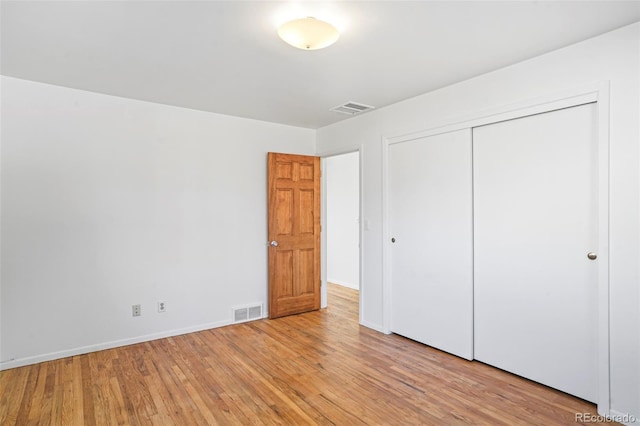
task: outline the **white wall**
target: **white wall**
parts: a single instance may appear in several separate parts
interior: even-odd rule
[[[639,138],[640,22],[627,27],[521,63],[320,129],[317,135],[317,150],[318,154],[335,151],[347,146],[363,144],[363,219],[370,229],[363,234],[363,267],[361,281],[362,323],[378,329],[383,329],[382,246],[382,139],[424,130],[451,119],[477,116],[487,109],[527,100],[540,96],[548,96],[579,86],[605,80],[610,81],[611,94],[610,145],[610,268],[611,380],[611,408],[616,412],[631,414],[640,419],[640,340],[639,269],[640,213]]]
[[[233,306],[257,302],[267,304],[266,151],[313,154],[315,131],[108,96],[10,78],[2,77],[2,187],[1,356],[2,368],[229,323]],[[133,318],[130,305],[142,304],[142,317]],[[167,312],[159,314],[156,306],[158,300],[166,301]]]
[[[266,151],[310,153],[315,149],[313,131],[118,98],[2,77],[2,129],[1,188],[2,263],[0,297],[0,369],[54,357],[229,323],[232,305],[266,301]],[[611,298],[611,400],[613,410],[640,416],[640,312],[639,276],[640,208],[639,91],[640,23],[543,56],[317,130],[317,154],[334,152],[362,144],[365,231],[363,236],[362,323],[381,330],[383,322],[382,266],[382,138],[420,131],[449,118],[476,115],[483,110],[602,80],[611,81],[610,272]],[[131,304],[143,304],[143,316],[131,318]],[[167,302],[168,312],[157,314],[155,304],[159,298]]]
[[[325,158],[325,168],[323,172],[327,177],[327,281],[355,289],[359,289],[359,152],[333,156]]]

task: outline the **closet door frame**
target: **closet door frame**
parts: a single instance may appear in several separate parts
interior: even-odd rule
[[[507,105],[480,110],[471,114],[435,123],[426,123],[422,130],[403,135],[383,137],[381,143],[383,185],[382,189],[383,217],[382,241],[383,269],[382,283],[383,297],[383,332],[391,334],[392,297],[389,186],[389,147],[393,144],[406,142],[426,137],[528,116],[532,115],[595,102],[597,126],[598,160],[598,242],[598,285],[597,294],[598,300],[597,341],[598,355],[597,368],[598,386],[597,401],[598,413],[602,415],[610,415],[610,370],[609,349],[610,345],[609,308],[609,113],[610,108],[609,99],[610,94],[609,81],[603,81],[591,85],[583,86]]]

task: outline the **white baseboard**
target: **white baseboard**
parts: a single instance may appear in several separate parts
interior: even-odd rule
[[[355,284],[339,280],[331,279],[327,279],[327,283],[328,282],[339,285],[357,290],[359,290],[359,286]]]
[[[0,363],[0,371],[53,360],[119,347],[170,337],[226,326],[233,323],[228,320],[218,322],[205,324],[179,329],[172,330],[120,340],[107,342],[66,350],[29,357],[9,360]]]
[[[384,329],[380,325],[368,322],[369,321],[360,321],[360,325],[374,330],[384,334],[392,334],[390,333],[385,333]]]

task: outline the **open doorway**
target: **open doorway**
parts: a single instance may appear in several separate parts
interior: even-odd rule
[[[324,158],[323,170],[324,200],[324,233],[323,281],[327,284],[323,289],[323,308],[331,303],[331,296],[327,294],[327,288],[330,293],[358,292],[358,301],[360,289],[360,153],[357,151],[349,153],[330,156]]]

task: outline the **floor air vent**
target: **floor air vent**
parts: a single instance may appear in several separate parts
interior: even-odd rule
[[[258,304],[256,305],[252,305],[240,307],[233,308],[233,322],[236,323],[260,319],[263,317],[262,310],[262,304]]]
[[[376,108],[374,107],[354,102],[347,102],[347,103],[335,107],[330,109],[330,111],[351,115],[353,115],[367,111]]]

